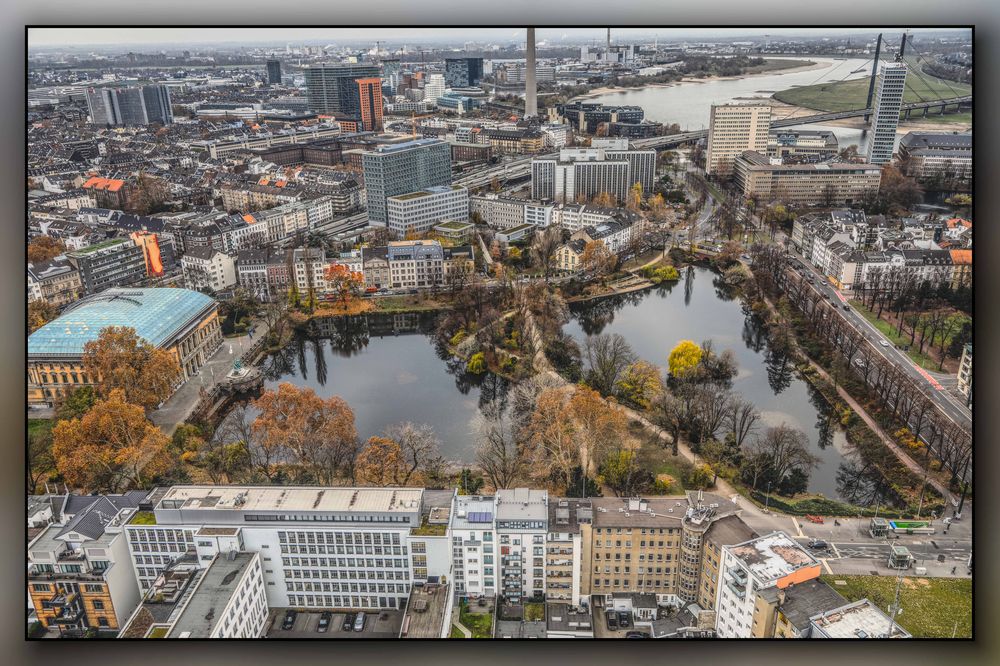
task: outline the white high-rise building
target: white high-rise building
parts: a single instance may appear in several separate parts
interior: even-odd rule
[[[469,193],[467,188],[453,185],[431,186],[423,190],[387,197],[387,228],[396,237],[402,239],[409,233],[422,234],[428,232],[434,226],[443,221],[467,222],[469,217]]]
[[[733,160],[745,151],[754,151],[766,155],[767,150],[771,116],[771,106],[756,103],[712,104],[707,142],[706,163],[706,173],[710,175],[727,176],[732,172]]]
[[[444,95],[446,88],[445,78],[443,74],[430,74],[424,88],[424,101],[430,104],[436,104],[438,98]]]
[[[902,61],[882,64],[876,79],[876,88],[873,103],[873,112],[870,119],[869,132],[866,154],[868,162],[872,164],[885,164],[891,160],[895,144],[896,135],[904,92],[907,67]]]
[[[606,191],[621,202],[625,200],[631,187],[636,183],[640,183],[647,194],[652,191],[655,168],[655,151],[627,150],[627,140],[621,140],[626,144],[623,151],[616,142],[612,147],[566,148],[560,150],[558,159],[536,159],[532,161],[532,199],[552,200],[558,203],[574,203],[579,198],[590,199]]]

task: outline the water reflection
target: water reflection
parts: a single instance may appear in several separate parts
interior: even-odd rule
[[[834,497],[840,496],[837,480],[838,467],[845,462],[844,436],[821,395],[799,376],[784,350],[772,349],[764,325],[714,272],[704,267],[691,266],[684,269],[678,293],[662,288],[575,305],[572,309],[573,319],[564,329],[579,342],[587,335],[617,333],[625,337],[639,356],[666,371],[668,353],[680,340],[713,341],[717,354],[729,349],[735,354],[738,372],[733,381],[733,390],[752,402],[761,413],[764,421],[771,425],[787,424],[804,430],[809,438],[811,451],[820,461],[810,476],[808,490]],[[712,289],[695,290],[695,282],[714,285]]]

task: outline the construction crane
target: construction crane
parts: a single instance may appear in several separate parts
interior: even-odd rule
[[[416,112],[411,112],[411,118],[412,136],[415,140],[416,136],[416,120],[424,118],[433,117],[435,114],[425,114],[417,115]]]

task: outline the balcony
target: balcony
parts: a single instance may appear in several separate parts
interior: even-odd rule
[[[65,550],[57,554],[57,561],[62,562],[79,562],[86,560],[83,551],[73,550]]]

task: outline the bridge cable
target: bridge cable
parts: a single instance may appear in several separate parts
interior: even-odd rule
[[[923,60],[925,64],[932,64],[930,60],[917,48],[913,41],[913,37],[911,34],[909,41],[910,47],[918,52],[916,61]],[[942,82],[952,93],[956,98],[965,96],[960,94],[953,88],[951,86],[947,80],[930,74],[927,74],[936,80]],[[926,84],[928,83],[920,76],[920,68],[916,69],[918,77]]]
[[[847,62],[847,58],[832,69],[821,73],[814,82],[802,87],[810,87],[819,83],[819,79],[829,76],[841,66]],[[776,119],[772,118],[772,122],[782,121],[790,118],[795,112],[797,105],[790,105],[793,107],[786,115]],[[853,71],[846,74],[837,80],[827,85],[832,85],[844,82],[853,72]],[[867,67],[874,59],[869,57],[858,69]],[[800,107],[804,109],[809,107]],[[826,112],[831,114],[831,111]]]

